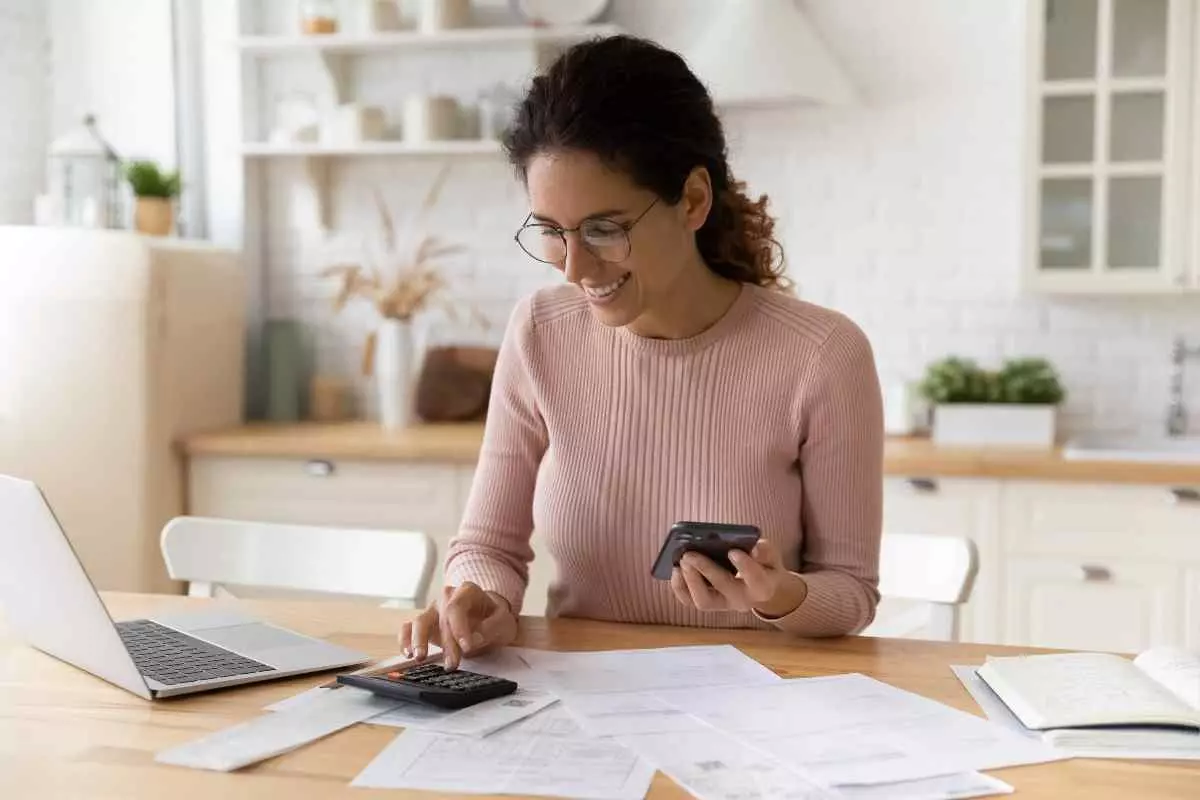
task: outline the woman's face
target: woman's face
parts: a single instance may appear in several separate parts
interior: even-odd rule
[[[539,154],[531,161],[526,174],[532,214],[527,224],[549,226],[522,233],[522,244],[538,246],[556,262],[555,266],[584,291],[597,318],[608,326],[624,326],[671,305],[673,290],[705,268],[695,248],[695,231],[702,226],[712,200],[707,173],[699,169],[689,176],[681,202],[671,206],[652,192],[634,184],[625,174],[611,169],[590,153],[570,150]],[[554,229],[577,229],[564,234],[566,241],[565,254]]]

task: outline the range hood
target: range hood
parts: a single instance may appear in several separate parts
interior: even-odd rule
[[[830,105],[849,105],[858,101],[854,88],[795,0],[715,0],[713,13],[696,39],[683,53],[688,64],[709,89],[716,103],[721,106],[770,106],[796,103]]]

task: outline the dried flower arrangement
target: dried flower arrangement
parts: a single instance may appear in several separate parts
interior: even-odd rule
[[[475,307],[449,297],[449,287],[436,260],[465,251],[463,246],[445,242],[429,234],[409,235],[404,246],[398,248],[396,227],[386,203],[376,186],[373,196],[383,235],[383,251],[377,263],[367,265],[342,263],[323,269],[322,277],[339,279],[341,284],[334,301],[334,312],[341,311],[354,297],[368,301],[382,318],[411,324],[420,314],[439,309],[453,322],[463,322],[463,311],[469,321],[484,328],[489,327],[486,319]],[[444,166],[427,192],[410,231],[419,230],[418,224],[435,205],[450,169]],[[375,337],[373,333],[368,339],[362,370],[369,375],[373,364]]]

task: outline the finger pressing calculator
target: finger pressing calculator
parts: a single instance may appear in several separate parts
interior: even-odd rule
[[[418,702],[446,709],[459,709],[515,692],[519,685],[510,680],[463,670],[446,671],[440,664],[426,663],[368,675],[337,675],[337,683],[368,690],[377,695],[399,700]]]

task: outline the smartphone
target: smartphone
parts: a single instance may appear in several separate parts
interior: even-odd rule
[[[673,569],[685,552],[694,551],[701,553],[732,573],[737,572],[728,555],[731,550],[751,551],[762,534],[758,527],[750,525],[680,521],[671,527],[655,560],[651,572],[653,578],[660,580],[670,580]]]

